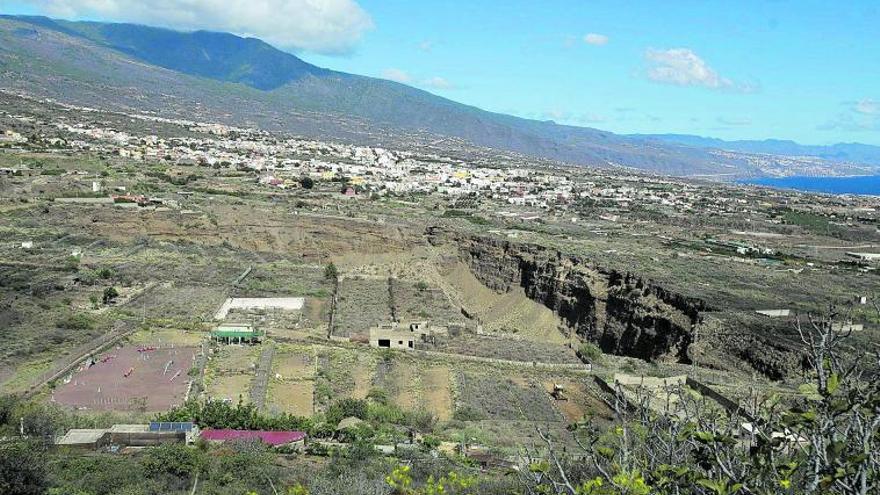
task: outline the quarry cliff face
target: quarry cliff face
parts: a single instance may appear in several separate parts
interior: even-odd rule
[[[634,274],[604,269],[576,256],[571,256],[537,245],[518,243],[486,236],[468,236],[428,231],[431,242],[453,241],[458,247],[460,257],[483,284],[502,293],[521,286],[529,298],[553,310],[569,328],[583,338],[597,344],[604,352],[650,360],[691,363],[689,351],[694,338],[694,328],[701,320],[700,313],[707,308],[703,301],[674,293]]]

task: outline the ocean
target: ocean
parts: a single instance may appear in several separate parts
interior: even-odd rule
[[[791,189],[810,192],[817,192],[835,194],[873,195],[880,196],[880,175],[874,176],[834,177],[816,177],[796,176],[780,178],[763,178],[745,179],[739,182],[785,189]]]

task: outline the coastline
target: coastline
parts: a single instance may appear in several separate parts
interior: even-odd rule
[[[873,197],[880,197],[880,174],[875,175],[823,176],[760,177],[736,180],[737,183],[805,192],[838,195],[853,195]]]

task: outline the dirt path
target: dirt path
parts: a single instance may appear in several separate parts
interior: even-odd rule
[[[269,376],[272,368],[272,362],[275,350],[275,345],[272,341],[264,344],[255,374],[251,383],[250,392],[250,400],[259,410],[264,408],[268,387]]]

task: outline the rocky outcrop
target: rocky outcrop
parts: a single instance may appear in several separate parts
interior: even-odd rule
[[[460,257],[483,284],[497,291],[505,292],[521,286],[528,297],[550,308],[578,335],[599,345],[604,352],[653,360],[690,363],[689,348],[693,340],[694,328],[701,320],[701,312],[707,309],[703,301],[677,294],[634,274],[605,269],[577,256],[568,255],[538,245],[519,243],[487,236],[473,236],[429,229],[429,241],[436,243],[454,242],[458,247]]]

